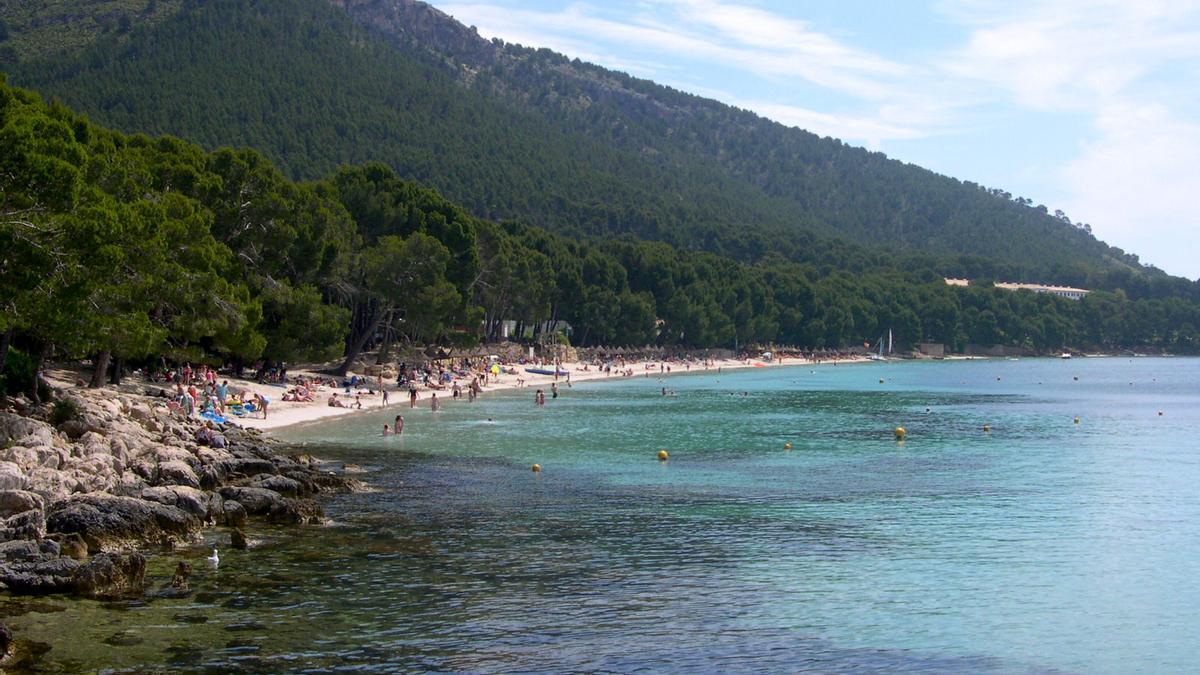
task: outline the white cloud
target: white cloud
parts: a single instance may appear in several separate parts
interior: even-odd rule
[[[824,113],[797,106],[755,101],[747,101],[734,104],[786,125],[798,127],[822,136],[829,136],[839,139],[854,139],[862,141],[872,150],[881,150],[884,142],[890,140],[905,140],[919,138],[926,134],[920,129],[886,122],[884,115],[874,117]]]
[[[565,39],[592,44],[601,39],[616,47],[656,51],[706,62],[737,66],[754,75],[785,80],[799,78],[830,89],[860,97],[879,100],[896,93],[892,81],[906,71],[906,67],[850,47],[801,23],[756,8],[709,0],[670,0],[642,4],[643,11],[617,20],[606,18],[595,8],[577,3],[559,11],[516,10],[501,5],[482,3],[445,3],[440,8],[463,22],[476,25],[482,34],[532,46],[561,45]],[[605,54],[600,63],[611,64],[612,60]]]
[[[1195,195],[1200,194],[1200,179],[1195,160],[1200,156],[1200,125],[1181,121],[1160,105],[1113,107],[1102,112],[1097,121],[1098,139],[1087,143],[1082,153],[1061,169],[1061,179],[1069,197],[1062,208],[1077,220],[1091,222],[1097,236],[1140,256],[1143,262],[1154,264],[1170,272],[1200,279],[1200,265],[1195,258],[1197,227],[1195,212]]]
[[[1078,148],[1077,155],[1044,155],[1032,155],[1011,175],[991,175],[990,184],[1019,191],[1092,224],[1098,235],[1176,273],[1200,276],[1200,264],[1157,253],[1156,243],[1173,242],[1173,252],[1198,246],[1197,234],[1186,227],[1187,200],[1200,189],[1200,120],[1195,111],[1200,82],[1200,0],[931,0],[956,42],[930,47],[903,64],[812,25],[763,8],[757,0],[645,0],[620,5],[575,3],[552,11],[526,10],[510,0],[450,3],[440,7],[489,36],[552,49],[749,109],[779,122],[883,150],[891,142],[955,134],[985,159],[989,148],[1036,137],[1039,115]],[[709,66],[740,73],[758,86],[738,87],[706,80],[702,75]],[[952,173],[980,173],[979,160],[946,155],[939,167]],[[1091,121],[1073,131],[1062,124],[1073,117]],[[819,94],[798,100],[796,82]],[[1028,180],[1031,167],[1046,181]]]
[[[976,84],[981,92],[991,89],[996,102],[1038,112],[1071,112],[1092,118],[1091,129],[1080,129],[1079,153],[1050,174],[1057,180],[1047,191],[1059,193],[1058,202],[1074,219],[1090,222],[1098,236],[1174,273],[1200,278],[1200,263],[1186,253],[1200,243],[1189,211],[1193,195],[1200,194],[1200,125],[1191,106],[1200,81],[1195,65],[1200,53],[1200,2],[1047,0],[1032,4],[994,2],[990,0],[958,0],[941,6],[971,29],[964,47],[950,55],[943,69],[952,76]]]

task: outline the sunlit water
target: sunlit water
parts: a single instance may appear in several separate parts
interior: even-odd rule
[[[1097,359],[909,363],[697,373],[576,386],[537,409],[529,391],[490,395],[472,404],[449,404],[438,414],[406,407],[339,419],[286,433],[308,453],[361,465],[377,492],[334,497],[325,506],[334,526],[255,531],[261,543],[247,552],[223,551],[219,569],[204,562],[205,549],[153,557],[155,586],[165,585],[175,561],[189,555],[195,564],[192,597],[111,604],[51,599],[7,603],[15,634],[51,645],[39,662],[47,669],[118,668],[297,670],[351,669],[488,671],[539,670],[1153,672],[1193,672],[1200,661],[1200,411],[1200,359]],[[378,431],[399,411],[408,422],[403,438],[381,438]],[[908,441],[897,445],[890,429],[905,425]]]

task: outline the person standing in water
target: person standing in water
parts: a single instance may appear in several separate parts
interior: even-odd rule
[[[418,394],[417,390],[415,386],[411,386],[409,391],[410,395],[410,408],[415,408],[415,405],[418,399]]]
[[[392,435],[392,433],[389,428],[389,425],[385,423],[383,427],[383,430],[382,435],[385,436]]]
[[[404,418],[400,415],[396,415],[394,422],[394,433],[398,435],[402,434],[404,426]]]
[[[551,388],[551,398],[556,399],[559,394],[556,383],[552,383]]]
[[[436,412],[440,410],[440,404],[437,398],[436,393],[431,393],[431,411]]]

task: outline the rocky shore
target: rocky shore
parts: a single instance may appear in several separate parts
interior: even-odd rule
[[[203,527],[229,527],[231,546],[245,546],[244,528],[251,517],[273,523],[302,524],[321,522],[324,513],[315,498],[322,493],[355,490],[361,484],[327,470],[309,456],[286,456],[258,431],[227,424],[206,427],[201,422],[169,414],[165,399],[124,389],[74,390],[60,392],[53,404],[34,407],[17,398],[0,411],[0,583],[9,594],[62,593],[94,598],[125,597],[145,593],[146,553],[198,542]],[[186,586],[186,571],[174,581]]]

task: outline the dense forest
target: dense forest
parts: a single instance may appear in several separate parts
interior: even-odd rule
[[[1138,265],[1136,258],[1094,239],[1085,227],[1018,196],[959,181],[757,117],[753,114],[554,54],[482,39],[471,30],[422,3],[405,0],[295,0],[181,0],[112,16],[114,0],[88,0],[77,11],[93,10],[112,27],[82,46],[12,52],[12,81],[34,87],[121,131],[180,135],[211,149],[226,146],[257,148],[293,180],[319,180],[347,164],[381,161],[403,178],[434,188],[478,217],[500,221],[514,218],[559,234],[584,238],[622,236],[662,242],[679,251],[705,252],[757,266],[777,257],[822,268],[889,274],[921,269],[949,276],[1051,282],[1124,292],[1131,298],[1198,298],[1196,284]],[[10,42],[23,47],[37,25],[27,9],[11,8]]]
[[[69,109],[0,82],[0,318],[0,357],[8,387],[25,387],[46,358],[92,358],[97,365],[94,384],[126,365],[160,358],[238,364],[344,358],[343,370],[368,345],[384,347],[394,342],[464,346],[494,337],[505,319],[533,325],[552,320],[569,321],[576,344],[656,344],[672,347],[734,347],[782,343],[817,348],[860,344],[891,328],[902,347],[923,340],[945,342],[952,350],[969,342],[1054,350],[1067,346],[1112,349],[1132,347],[1195,353],[1200,305],[1178,298],[1133,300],[1124,293],[1093,292],[1081,301],[988,287],[952,288],[931,270],[855,274],[767,255],[754,264],[629,237],[580,242],[525,223],[486,221],[378,163],[344,167],[320,181],[295,183],[255,150],[209,150],[176,138],[127,135],[100,127]]]

